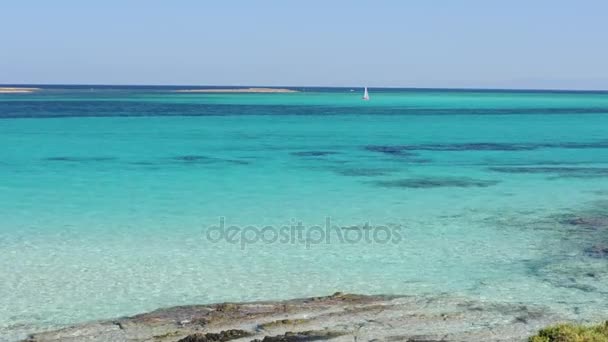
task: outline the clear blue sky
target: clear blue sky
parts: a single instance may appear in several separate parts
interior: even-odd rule
[[[210,85],[347,85],[431,87],[475,87],[608,89],[608,0],[516,0],[502,1],[480,0],[381,0],[375,1],[309,0],[301,1],[279,0],[97,0],[0,0],[0,83],[175,84]]]

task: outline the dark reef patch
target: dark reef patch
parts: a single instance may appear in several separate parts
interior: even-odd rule
[[[332,155],[339,154],[338,152],[332,151],[302,151],[298,152],[291,152],[290,154],[294,156],[307,157],[316,157]]]
[[[332,170],[337,174],[344,176],[366,177],[383,176],[395,171],[395,169],[379,168],[339,168]]]
[[[608,244],[602,245],[603,244],[598,244],[589,247],[584,250],[585,255],[586,255],[593,258],[608,259]]]
[[[173,160],[189,164],[208,164],[223,163],[227,163],[241,165],[246,165],[251,163],[249,162],[240,160],[228,159],[217,158],[200,155],[184,155],[178,156],[172,158]]]
[[[200,163],[198,162],[207,163],[215,162],[218,161],[214,158],[212,158],[200,155],[185,155],[181,156],[178,156],[171,158],[177,161],[188,162],[193,162]]]
[[[112,161],[118,159],[114,157],[77,157],[63,156],[59,156],[57,157],[52,157],[44,158],[43,160],[47,161],[58,162],[99,162]]]
[[[412,163],[419,163],[419,164],[432,162],[432,160],[427,158],[416,158],[419,154],[410,150],[408,146],[388,145],[368,145],[363,148],[368,151],[380,153],[391,156],[400,158],[401,161]]]
[[[602,215],[591,214],[585,215],[579,215],[567,214],[559,218],[558,221],[560,224],[574,226],[579,228],[592,229],[606,229],[608,232],[608,216]]]
[[[434,151],[524,151],[536,149],[537,147],[532,144],[520,144],[498,143],[455,143],[453,144],[431,144],[415,145],[405,146],[403,147],[409,150]]]
[[[196,103],[186,103],[147,101],[143,99],[130,101],[114,100],[97,101],[84,99],[79,100],[39,99],[35,101],[25,100],[4,101],[0,102],[0,118],[49,118],[72,117],[135,117],[158,116],[243,116],[248,115],[271,116],[279,115],[300,116],[317,116],[342,115],[346,112],[355,115],[393,115],[397,116],[454,115],[533,115],[537,114],[548,115],[560,115],[608,113],[608,107],[602,106],[593,106],[582,104],[578,106],[566,107],[528,107],[506,108],[472,108],[468,107],[434,108],[398,106],[379,106],[375,107],[363,106],[309,105],[261,104]]]
[[[604,259],[608,259],[608,214],[603,205],[599,205],[590,210],[577,213],[571,213],[554,216],[557,223],[571,230],[570,236],[577,236],[583,242],[582,251],[583,255],[593,258]]]
[[[415,156],[418,154],[411,152],[407,152],[407,146],[383,145],[369,145],[364,147],[365,150],[375,152],[396,156]]]
[[[554,175],[560,178],[593,178],[608,177],[608,168],[590,167],[555,167],[537,166],[531,167],[522,166],[512,167],[491,167],[487,169],[496,172],[514,174],[545,174]]]
[[[481,180],[468,178],[446,177],[426,177],[422,178],[417,178],[394,180],[375,181],[371,183],[379,187],[398,188],[428,188],[451,187],[456,187],[465,188],[476,187],[480,188],[493,186],[499,183],[499,181],[491,180]]]
[[[608,141],[598,141],[596,142],[583,142],[585,143],[571,142],[541,143],[496,143],[490,142],[468,143],[421,144],[417,145],[369,145],[364,147],[365,150],[394,155],[411,155],[412,151],[464,152],[471,151],[530,151],[539,149],[550,148],[575,149],[587,149],[608,148]]]

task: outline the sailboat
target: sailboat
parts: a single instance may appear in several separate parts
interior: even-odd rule
[[[364,93],[362,99],[366,101],[370,99],[367,87],[364,88]]]

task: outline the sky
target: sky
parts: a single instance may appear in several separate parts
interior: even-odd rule
[[[335,86],[475,88],[608,89],[608,0],[517,0],[501,1],[479,0],[308,0],[304,1],[276,0],[103,0],[93,1],[71,0],[0,0],[0,84],[101,84]]]

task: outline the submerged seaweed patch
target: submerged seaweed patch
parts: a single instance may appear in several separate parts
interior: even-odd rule
[[[60,162],[99,162],[116,160],[116,158],[114,157],[77,157],[63,156],[60,156],[56,157],[52,157],[44,158],[43,160],[47,161]]]
[[[584,251],[585,255],[590,256],[588,257],[603,259],[608,259],[608,245],[604,245],[598,244],[587,248]]]
[[[333,171],[338,174],[344,176],[360,176],[364,177],[383,176],[395,171],[394,169],[378,168],[340,168],[338,169],[334,169]]]
[[[178,156],[171,158],[178,161],[189,162],[214,162],[216,158],[212,158],[200,155],[185,155],[181,156]]]
[[[482,180],[467,178],[445,177],[426,177],[422,178],[415,178],[395,180],[374,181],[372,184],[382,187],[397,188],[427,188],[450,187],[459,187],[463,188],[472,187],[487,187],[495,185],[499,183],[499,181],[491,180]]]
[[[416,156],[417,154],[407,151],[407,146],[383,145],[369,145],[365,146],[365,150],[396,156]]]
[[[468,143],[423,144],[415,145],[374,145],[364,146],[365,150],[395,155],[407,155],[413,151],[439,151],[448,152],[471,151],[528,151],[546,148],[579,149],[608,148],[608,141],[599,141],[597,142],[583,142],[585,143],[571,142],[543,143],[496,143],[490,142]]]
[[[559,218],[558,222],[565,225],[575,226],[581,228],[600,229],[604,228],[608,230],[608,216],[602,215],[593,215],[564,215]]]
[[[290,154],[294,156],[307,157],[314,157],[331,155],[338,154],[338,152],[332,151],[301,151],[297,152],[291,152]]]
[[[210,157],[205,156],[201,155],[184,155],[178,156],[172,158],[173,160],[185,163],[200,164],[226,163],[236,164],[243,165],[249,164],[249,162],[240,160],[226,159]]]
[[[608,168],[588,167],[550,167],[542,166],[534,167],[518,166],[516,167],[490,167],[489,170],[496,172],[515,174],[551,174],[556,175],[561,178],[587,178],[608,177]]]
[[[426,158],[417,158],[418,154],[409,150],[408,146],[384,145],[368,145],[370,146],[365,146],[365,150],[389,155],[400,158],[400,160],[411,163],[429,163],[433,160]]]
[[[525,151],[539,148],[533,144],[489,143],[456,143],[454,144],[428,144],[408,146],[403,147],[409,150],[440,151]]]

